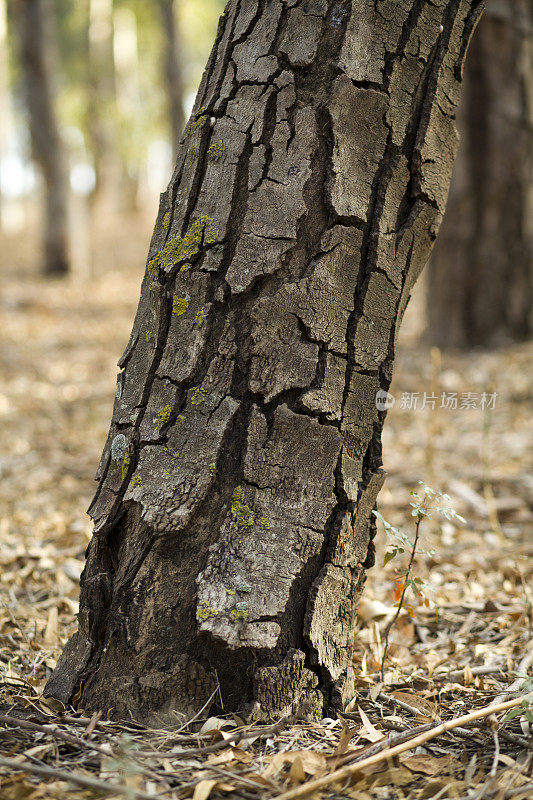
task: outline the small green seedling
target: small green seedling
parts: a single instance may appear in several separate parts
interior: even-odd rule
[[[524,695],[520,705],[510,710],[505,717],[505,721],[509,721],[517,717],[518,717],[525,722],[533,724],[533,679],[526,679],[521,688]]]
[[[431,557],[435,551],[419,549],[420,529],[423,519],[430,519],[433,512],[437,513],[449,520],[455,519],[465,525],[467,521],[462,517],[449,505],[451,498],[446,494],[438,491],[426,485],[423,481],[419,481],[421,488],[417,492],[411,491],[411,516],[415,518],[414,538],[410,538],[406,533],[390,524],[378,511],[372,512],[380,521],[391,544],[390,548],[385,555],[383,565],[387,564],[395,558],[409,552],[409,560],[407,568],[396,580],[394,594],[396,613],[386,628],[384,636],[384,646],[381,664],[381,677],[383,681],[385,664],[389,643],[389,633],[396,622],[402,609],[405,608],[411,617],[415,617],[415,610],[412,603],[407,602],[406,596],[409,589],[417,601],[423,601],[425,605],[430,605],[426,593],[427,589],[432,590],[431,586],[420,577],[415,575],[413,568],[416,554],[425,554]]]

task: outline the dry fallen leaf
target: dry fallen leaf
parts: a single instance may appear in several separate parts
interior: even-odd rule
[[[439,758],[428,755],[421,754],[408,756],[401,758],[402,763],[409,769],[414,772],[421,773],[432,776],[440,773],[448,768],[450,763],[450,757]]]
[[[385,738],[384,734],[377,730],[372,724],[365,713],[359,705],[358,710],[362,720],[363,724],[364,731],[359,733],[360,736],[372,742],[377,742]]]
[[[200,781],[195,787],[193,794],[193,800],[207,800],[215,786],[217,785],[218,781],[217,779],[205,779]]]
[[[376,777],[372,780],[371,787],[374,788],[391,785],[394,786],[405,786],[411,783],[412,779],[412,775],[410,771],[402,767],[398,767],[396,768],[390,768],[376,773]]]
[[[228,748],[219,753],[215,753],[208,756],[207,763],[213,766],[224,764],[230,762],[234,759],[234,754],[231,748]]]
[[[358,615],[363,621],[367,622],[376,619],[384,618],[390,615],[391,617],[395,614],[396,610],[394,606],[385,605],[382,601],[363,596],[359,602],[357,610]]]
[[[247,764],[251,763],[254,759],[252,753],[246,751],[237,746],[232,745],[231,748],[232,753],[235,760],[240,763]]]
[[[464,781],[457,780],[447,775],[445,777],[433,779],[424,784],[419,796],[422,800],[430,800],[436,796],[439,792],[443,793],[444,789],[448,793],[450,797],[463,797],[467,786]]]
[[[292,762],[289,774],[290,781],[293,783],[303,783],[306,777],[301,756],[298,754]]]
[[[199,733],[202,734],[208,733],[214,731],[222,731],[222,727],[236,727],[236,723],[231,720],[221,718],[213,717],[209,717],[200,729]]]
[[[253,758],[252,754],[247,752],[236,746],[231,746],[218,753],[214,753],[208,756],[207,763],[214,766],[219,765],[233,761],[236,761],[240,763],[248,764],[252,762]]]
[[[49,646],[56,644],[58,637],[58,611],[57,606],[53,605],[49,610],[47,625],[43,638],[44,643]]]
[[[418,711],[420,715],[426,719],[436,719],[435,705],[429,701],[419,697],[417,694],[403,691],[393,691],[390,695],[407,704]]]
[[[285,764],[292,764],[298,758],[305,773],[311,776],[317,776],[326,771],[326,759],[323,753],[312,750],[298,750],[278,753],[272,759],[269,765],[263,774],[264,778],[269,778],[278,774]]]
[[[357,729],[350,729],[343,718],[341,716],[342,730],[341,735],[338,742],[335,752],[336,755],[340,755],[344,753],[348,749],[348,745],[350,741],[355,734]]]

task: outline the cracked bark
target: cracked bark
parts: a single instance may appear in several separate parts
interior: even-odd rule
[[[456,146],[453,118],[467,43],[482,6],[474,0],[411,0],[300,2],[232,0],[225,10],[169,187],[162,197],[131,339],[121,360],[112,424],[98,472],[99,487],[90,511],[96,526],[81,583],[79,630],[66,647],[45,692],[60,699],[138,719],[168,721],[197,711],[219,687],[213,702],[263,718],[292,713],[306,715],[341,706],[353,689],[351,650],[356,604],[373,557],[371,512],[383,480],[380,435],[385,416],[375,406],[376,391],[390,385],[396,333],[413,284],[427,260],[441,220]]]
[[[533,335],[533,195],[531,189],[533,178],[533,7],[530,0],[488,0],[485,15],[473,38],[465,73],[465,83],[458,119],[461,142],[451,184],[449,203],[429,270],[428,301],[429,335],[433,343],[440,347],[496,346],[525,339]]]

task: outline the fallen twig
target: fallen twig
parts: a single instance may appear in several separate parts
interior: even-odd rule
[[[489,778],[494,778],[496,775],[498,764],[500,752],[500,746],[499,742],[498,731],[494,730],[492,732],[494,744],[494,752],[492,764],[491,769],[489,773]]]
[[[69,782],[80,787],[96,790],[104,794],[109,795],[119,794],[135,800],[154,800],[154,795],[133,788],[125,785],[100,780],[80,775],[76,773],[70,773],[60,769],[49,767],[45,765],[39,765],[27,762],[23,763],[17,760],[0,757],[0,766],[17,771],[27,772],[42,777],[47,777]]]
[[[15,728],[22,728],[44,733],[51,736],[53,738],[57,738],[85,749],[89,749],[107,756],[110,756],[110,751],[104,747],[82,738],[74,734],[70,734],[62,731],[54,724],[48,724],[44,725],[21,719],[7,715],[0,715],[0,722]]]
[[[455,682],[462,679],[465,674],[465,668],[461,669],[457,669],[447,672],[433,673],[432,677],[434,681],[450,681]],[[505,677],[507,673],[503,667],[474,666],[470,668],[470,671],[473,676],[480,676],[500,674]]]
[[[493,705],[499,703],[508,695],[513,692],[519,691],[527,680],[527,671],[533,663],[533,641],[529,641],[529,650],[519,664],[516,671],[519,676],[506,690],[498,695],[492,702]]]
[[[257,729],[251,729],[247,732],[243,731],[237,731],[218,742],[203,747],[177,750],[178,751],[169,751],[147,750],[136,751],[135,756],[149,757],[154,758],[160,757],[169,758],[177,758],[183,756],[187,757],[211,753],[224,748],[231,744],[237,744],[244,740],[252,738],[257,739],[269,737],[277,734],[287,727],[290,722],[290,717],[284,717],[275,724]]]
[[[419,709],[415,707],[410,705],[404,701],[397,698],[391,695],[388,695],[382,692],[377,697],[390,704],[397,706],[403,710],[407,711],[413,715],[418,717],[423,716],[430,716],[429,714],[425,714]],[[437,715],[435,715],[435,719],[439,719]]]
[[[521,787],[516,787],[505,792],[504,796],[505,800],[510,800],[510,798],[518,797],[523,794],[524,800],[532,796],[533,792],[533,783],[523,784]]]
[[[416,708],[393,696],[387,695],[382,692],[378,695],[378,699],[383,699],[384,701],[396,706],[401,709],[408,712],[417,717],[424,716],[422,711]],[[461,737],[471,739],[473,734],[468,730],[462,727],[458,727],[454,729],[454,733]],[[441,721],[437,714],[436,716],[437,723]]]
[[[357,772],[368,766],[381,762],[401,753],[419,746],[424,743],[439,736],[444,733],[478,719],[516,707],[521,704],[523,698],[516,698],[496,706],[492,705],[482,708],[461,717],[441,723],[430,729],[407,741],[357,762],[336,770],[329,774],[278,795],[275,800],[290,800],[303,797],[336,782],[344,781],[350,778]]]
[[[210,696],[199,710],[193,717],[188,720],[174,732],[173,731],[173,736],[180,734],[184,730],[188,727],[199,718],[204,711],[209,707],[216,694],[220,691],[220,687],[217,681],[217,685],[216,687]]]
[[[435,728],[440,723],[435,721],[402,731],[396,735],[391,735],[378,742],[364,746],[355,751],[348,751],[343,754],[334,757],[336,768],[346,764],[350,764],[365,759],[386,749],[393,747],[409,740],[420,734]]]
[[[420,716],[422,712],[393,696],[380,693],[378,697],[396,706],[417,716]],[[526,738],[502,729],[500,733],[501,737],[513,743],[528,748],[529,742]],[[471,739],[472,735],[471,731],[463,727],[458,727],[454,729],[454,733],[463,738]],[[499,696],[500,698],[499,702],[502,702],[510,691],[512,691],[510,687],[506,692]],[[345,715],[351,718],[355,718],[355,715]],[[477,723],[474,722],[470,724],[473,726]]]

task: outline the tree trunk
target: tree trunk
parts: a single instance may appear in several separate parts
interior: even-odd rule
[[[448,207],[429,271],[428,312],[430,341],[441,347],[495,346],[527,338],[533,334],[533,31],[533,6],[530,0],[488,0],[486,14],[474,37],[465,74],[465,86],[459,114],[459,126],[462,142],[454,170]]]
[[[0,231],[4,228],[5,199],[3,195],[2,179],[4,160],[8,154],[11,141],[13,128],[11,100],[11,92],[9,72],[8,45],[8,21],[6,0],[0,0]]]
[[[63,150],[54,111],[46,50],[46,23],[42,0],[19,0],[13,5],[17,16],[20,40],[20,63],[23,76],[31,137],[33,155],[42,173],[45,184],[44,259],[44,271],[46,275],[57,276],[67,273],[69,268],[67,248],[68,233],[67,186]]]
[[[413,284],[427,259],[441,219],[457,142],[453,120],[463,57],[481,5],[473,0],[382,1],[377,13],[374,0],[289,3],[231,0],[224,14],[168,190],[163,194],[131,338],[121,361],[112,426],[99,469],[99,488],[90,510],[96,524],[83,575],[78,633],[70,640],[46,689],[49,695],[140,719],[172,719],[173,712],[191,714],[210,702],[265,718],[292,712],[310,714],[342,705],[353,690],[351,655],[356,604],[373,557],[371,510],[383,481],[380,435],[385,413],[376,408],[376,392],[389,387],[397,328]]]
[[[141,148],[136,141],[135,132],[136,121],[142,112],[142,103],[140,93],[137,24],[137,17],[130,8],[120,7],[113,11],[113,37],[114,71],[116,82],[116,109],[119,129],[122,133],[120,150],[122,170],[121,181],[121,198],[124,209],[130,214],[139,210],[139,178],[141,155]]]
[[[94,205],[103,204],[105,211],[115,210],[119,202],[119,197],[122,180],[122,169],[116,143],[116,123],[117,110],[115,76],[113,52],[113,0],[88,0],[88,26],[86,46],[87,50],[87,129],[95,172],[95,186],[91,198]]]
[[[183,93],[179,53],[179,31],[176,21],[174,0],[159,0],[160,4],[163,29],[166,44],[164,62],[164,70],[167,95],[174,157],[177,156],[184,126]]]

